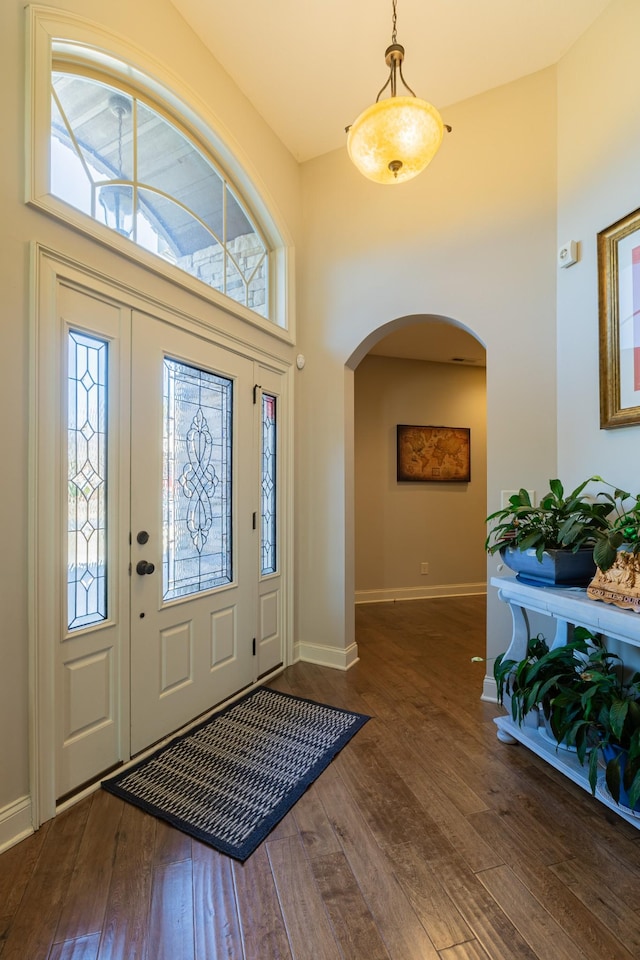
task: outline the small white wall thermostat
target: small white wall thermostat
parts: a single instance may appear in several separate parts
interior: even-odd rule
[[[559,267],[566,268],[578,262],[578,242],[573,240],[562,245],[558,251],[558,263]]]
[[[298,354],[296,358],[296,365],[299,370],[303,369],[305,365],[305,358],[303,354]]]

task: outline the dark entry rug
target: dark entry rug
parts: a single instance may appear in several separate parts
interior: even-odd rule
[[[229,706],[135,765],[102,783],[103,788],[232,857],[244,861],[370,717],[261,687]]]

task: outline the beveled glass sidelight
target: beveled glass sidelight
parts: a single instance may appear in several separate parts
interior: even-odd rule
[[[277,569],[277,501],[276,497],[277,489],[277,419],[277,400],[275,396],[263,393],[262,398],[262,465],[261,488],[261,575],[275,573]]]
[[[76,331],[69,331],[68,338],[67,410],[67,625],[70,630],[100,623],[107,618],[107,414],[108,343],[101,339]]]

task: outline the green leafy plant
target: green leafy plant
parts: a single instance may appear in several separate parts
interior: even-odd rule
[[[613,493],[604,490],[599,494],[608,506],[607,527],[595,532],[594,560],[601,570],[606,571],[614,564],[619,548],[624,545],[627,552],[638,554],[640,550],[640,495],[635,495],[609,484],[600,477],[593,478],[612,487]]]
[[[575,683],[564,686],[553,699],[553,713],[556,735],[561,741],[575,743],[579,762],[588,764],[588,773],[591,790],[595,793],[597,783],[599,754],[605,755],[605,778],[610,794],[616,803],[620,802],[621,787],[627,792],[629,804],[634,809],[640,800],[640,673],[635,673],[629,681],[625,680],[626,670],[620,657],[606,649],[602,640],[579,627],[588,638],[592,649]]]
[[[550,480],[550,490],[540,501],[539,506],[533,506],[527,490],[523,489],[510,497],[508,506],[487,516],[487,523],[494,523],[485,542],[485,548],[491,555],[506,547],[516,547],[522,551],[534,549],[540,561],[544,552],[551,549],[569,549],[575,552],[585,547],[593,547],[610,529],[608,516],[612,509],[611,498],[600,501],[585,493],[588,484],[597,478],[588,478],[566,496],[560,479]]]
[[[493,665],[500,704],[509,698],[512,720],[520,726],[533,708],[541,709],[558,744],[573,747],[581,764],[587,766],[591,791],[595,794],[601,753],[605,758],[605,782],[614,801],[619,804],[623,787],[632,810],[640,803],[640,673],[636,673],[626,682],[624,664],[617,654],[607,649],[602,638],[581,626],[574,629],[572,642],[550,649],[542,634],[528,640],[527,655],[520,662],[499,655]]]
[[[589,646],[581,628],[576,628],[574,639],[570,643],[551,649],[542,635],[529,639],[526,657],[519,661],[505,659],[504,655],[499,655],[494,662],[494,677],[496,681],[499,702],[504,703],[505,696],[509,696],[512,719],[521,726],[526,715],[536,707],[541,708],[547,720],[552,722],[552,707],[555,699],[564,689],[577,681],[589,652]]]

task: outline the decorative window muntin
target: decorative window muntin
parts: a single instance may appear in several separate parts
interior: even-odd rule
[[[233,579],[232,556],[232,458],[233,382],[226,378],[170,358],[164,359],[163,467],[163,599],[169,601],[231,583]]]
[[[261,316],[269,317],[269,251],[265,240],[225,176],[190,136],[140,97],[138,93],[77,72],[67,65],[60,65],[51,73],[51,192],[56,197]]]
[[[267,575],[277,572],[277,398],[273,395],[262,393],[262,448],[261,471],[261,539],[260,543],[261,575]]]
[[[67,422],[67,625],[69,630],[95,625],[106,620],[108,607],[107,584],[107,521],[108,487],[107,481],[108,345],[102,338],[72,330],[68,333]]]

